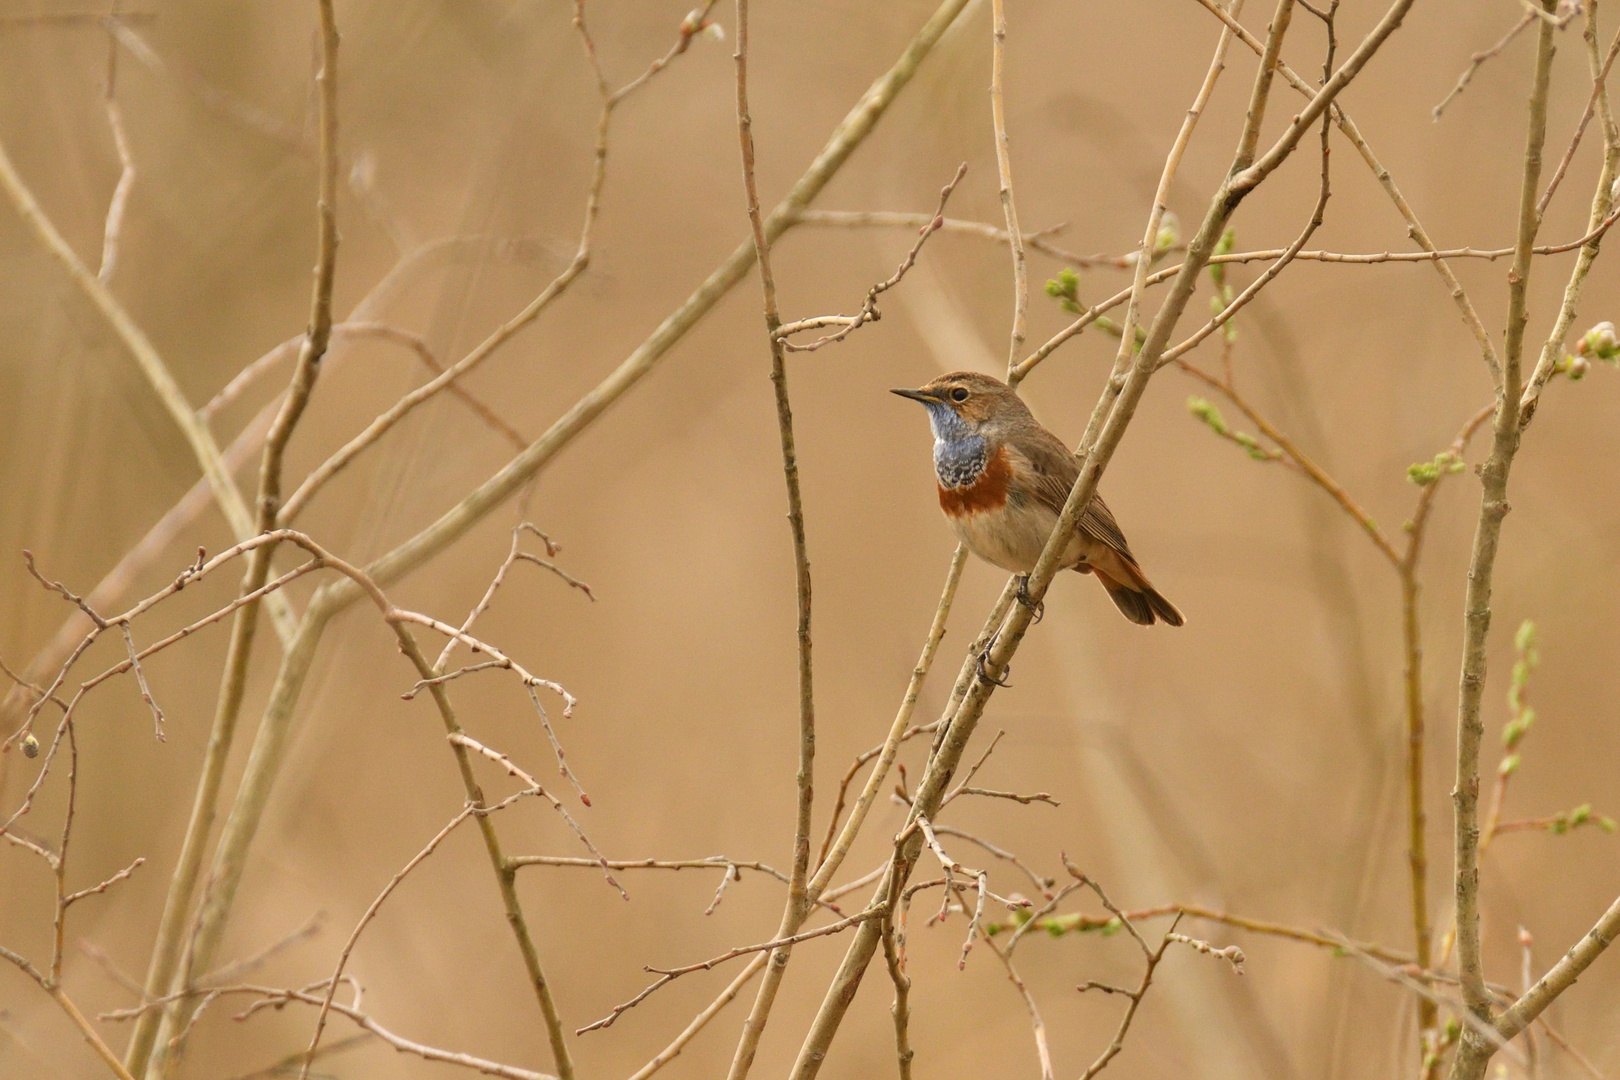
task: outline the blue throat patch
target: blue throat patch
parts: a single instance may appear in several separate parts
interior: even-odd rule
[[[934,459],[938,482],[948,488],[963,488],[977,481],[985,469],[989,456],[988,441],[946,403],[925,402],[935,440]]]

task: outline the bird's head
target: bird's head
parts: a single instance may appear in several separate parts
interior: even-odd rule
[[[945,374],[917,389],[895,388],[891,393],[920,402],[928,409],[931,425],[936,438],[947,440],[964,436],[994,434],[999,429],[1031,421],[1029,410],[1011,387],[992,377],[973,372],[959,371]]]

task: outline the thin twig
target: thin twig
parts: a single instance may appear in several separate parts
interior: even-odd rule
[[[966,545],[957,544],[924,644],[886,739],[878,753],[878,760],[836,841],[832,840],[845,788],[855,769],[845,778],[814,877],[807,887],[807,895],[819,896],[826,890],[854,842],[880,792],[900,745],[910,737],[908,725],[944,634],[968,553]],[[918,732],[938,730],[938,722],[918,728]]]
[[[684,1048],[708,1023],[717,1013],[733,1000],[741,990],[767,963],[769,954],[761,952],[756,954],[719,996],[695,1016],[685,1029],[663,1050],[628,1079],[631,1080],[646,1080],[678,1055]]]
[[[1598,106],[1600,99],[1606,97],[1606,80],[1617,56],[1620,56],[1620,32],[1617,32],[1600,66],[1593,76],[1593,88],[1583,112],[1564,154],[1560,160],[1546,189],[1537,204],[1537,215],[1544,214],[1563,178],[1582,140],[1584,133]],[[1595,45],[1594,24],[1595,18],[1589,15],[1587,33],[1591,38],[1591,43]]]
[[[392,877],[362,915],[340,952],[338,960],[329,979],[326,993],[319,1010],[314,1031],[304,1055],[299,1074],[299,1080],[308,1080],[310,1069],[318,1054],[319,1046],[337,989],[341,982],[350,956],[362,932],[373,919],[381,905],[411,871],[428,858],[445,838],[479,808],[474,804],[468,803],[414,856]]]
[[[61,905],[65,908],[89,896],[105,893],[109,887],[129,877],[146,861],[144,857],[137,857],[130,865],[119,871],[109,878],[96,885],[65,896]]]
[[[823,316],[777,325],[772,335],[789,352],[810,352],[842,340],[866,323],[878,321],[882,316],[876,304],[879,296],[898,285],[913,266],[929,236],[941,228],[944,222],[943,212],[950,195],[965,175],[967,165],[964,161],[941,191],[936,214],[920,228],[918,238],[891,276],[870,288],[856,316]],[[805,330],[834,325],[841,326],[840,330],[802,345],[785,339]]]
[[[1527,11],[1508,31],[1502,38],[1489,48],[1472,54],[1469,64],[1462,72],[1453,88],[1431,111],[1433,120],[1438,122],[1447,106],[1464,91],[1482,65],[1499,55],[1521,32],[1535,21],[1536,16],[1534,12]]]
[[[929,214],[891,211],[846,211],[805,209],[797,215],[795,223],[839,227],[890,227],[920,229],[927,226],[933,219]],[[1022,239],[1026,249],[1040,252],[1076,268],[1104,268],[1127,269],[1135,264],[1135,252],[1123,255],[1103,254],[1085,255],[1070,251],[1052,243],[1048,238],[1061,232],[1066,226],[1061,224],[1037,231],[1023,233]],[[945,217],[938,228],[944,232],[975,236],[1003,244],[1009,243],[1009,234],[1003,229],[988,223]]]
[[[330,1010],[351,1020],[358,1026],[400,1052],[413,1054],[426,1060],[455,1065],[509,1080],[560,1080],[549,1075],[476,1057],[469,1054],[441,1049],[407,1039],[384,1027],[373,1018],[351,1005],[333,1002]],[[311,989],[295,989],[253,985],[220,987],[209,992],[214,995],[251,995],[260,999],[243,1017],[261,1008],[297,1003],[319,1007],[324,999],[311,991],[325,987],[319,984]],[[166,997],[134,1010],[103,1014],[102,1019],[120,1020],[132,1018],[187,995],[182,994]],[[127,1072],[120,1072],[120,1076],[129,1080]]]
[[[846,804],[848,788],[860,771],[867,763],[881,755],[887,746],[886,742],[856,756],[841,781],[820,851],[815,860],[818,868],[825,862],[834,841],[838,834],[842,812]],[[936,729],[936,723],[911,726],[900,733],[897,743],[902,743]]]
[[[856,925],[881,917],[887,910],[886,904],[878,904],[861,912],[825,926],[759,944],[734,948],[707,960],[677,968],[665,969],[650,967],[643,968],[648,972],[658,974],[660,978],[632,998],[613,1008],[609,1015],[576,1030],[576,1036],[611,1026],[622,1013],[634,1007],[659,989],[683,975],[710,969],[731,959],[751,953],[775,953],[800,942],[837,933]]]
[[[991,0],[993,41],[990,95],[999,184],[998,191],[1003,211],[1012,261],[1014,300],[1008,359],[1009,372],[1013,369],[1025,338],[1029,300],[1028,279],[1022,231],[1019,227],[1014,192],[1005,109],[1004,76],[1007,23],[1004,0]]]
[[[1009,980],[1020,995],[1029,1013],[1041,1071],[1042,1080],[1054,1080],[1054,1072],[1045,1025],[1034,998],[1012,962],[1010,942],[1008,950],[1004,951],[997,946],[993,940],[986,938],[985,944],[1002,962]]]
[[[120,626],[131,666],[134,672],[142,700],[147,705],[153,717],[155,739],[160,742],[166,741],[163,726],[164,714],[161,708],[156,704],[147,682],[128,623],[124,622]]]
[[[249,956],[227,962],[199,977],[197,981],[199,986],[208,987],[223,985],[261,967],[275,956],[319,935],[324,926],[325,916],[318,910],[298,927]]]
[[[562,817],[584,846],[592,853],[610,885],[614,887],[624,899],[628,900],[628,895],[612,874],[606,859],[558,799],[551,795],[529,774],[514,763],[505,755],[460,732],[454,732],[446,737],[454,745],[468,749],[498,763],[511,775],[518,779],[537,795],[549,802]]]

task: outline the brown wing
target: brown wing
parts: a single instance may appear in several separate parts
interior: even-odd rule
[[[1063,442],[1044,428],[1037,427],[1011,436],[1008,441],[1011,447],[1030,461],[1035,478],[1034,491],[1038,500],[1059,515],[1079,474],[1079,461]],[[1100,494],[1095,494],[1078,522],[1080,530],[1103,542],[1134,561],[1125,538],[1113,516]]]

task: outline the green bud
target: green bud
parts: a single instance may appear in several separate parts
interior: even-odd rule
[[[1160,255],[1175,247],[1180,241],[1180,224],[1179,219],[1173,212],[1167,211],[1162,216],[1160,226],[1155,238],[1154,255]]]
[[[1510,754],[1503,758],[1498,768],[1498,774],[1503,777],[1510,776],[1518,769],[1521,763],[1521,755],[1516,754]]]
[[[1253,436],[1243,432],[1237,432],[1232,435],[1232,439],[1242,447],[1254,461],[1270,461],[1273,455],[1260,445]]]
[[[1408,466],[1406,471],[1408,480],[1419,487],[1426,487],[1439,479],[1440,471],[1432,462],[1419,462]]]
[[[39,740],[31,733],[26,734],[21,742],[21,747],[25,756],[31,759],[38,756],[40,748]]]
[[[1227,267],[1222,263],[1211,263],[1208,267],[1211,280],[1219,292],[1226,293],[1226,301],[1230,302],[1230,294],[1226,287],[1225,271]],[[1212,257],[1230,254],[1235,248],[1235,232],[1229,227],[1217,242],[1212,251]],[[1217,315],[1220,309],[1216,309]]]
[[[1042,927],[1051,937],[1060,937],[1078,927],[1080,923],[1080,916],[1075,914],[1051,916],[1043,920]]]
[[[1190,396],[1187,402],[1187,408],[1192,415],[1207,425],[1218,434],[1225,436],[1229,431],[1223,416],[1215,405],[1207,400],[1196,396]]]
[[[1515,647],[1518,652],[1527,654],[1535,651],[1537,627],[1533,620],[1527,619],[1522,622],[1515,635]],[[1532,665],[1537,661],[1531,660]]]
[[[1071,268],[1063,268],[1055,279],[1048,279],[1045,284],[1045,290],[1048,296],[1058,300],[1066,299],[1073,302],[1077,302],[1078,274]]]
[[[1408,479],[1417,486],[1424,487],[1437,481],[1442,475],[1458,473],[1466,469],[1466,464],[1460,456],[1448,450],[1437,454],[1432,461],[1418,463],[1408,467],[1407,472]]]

